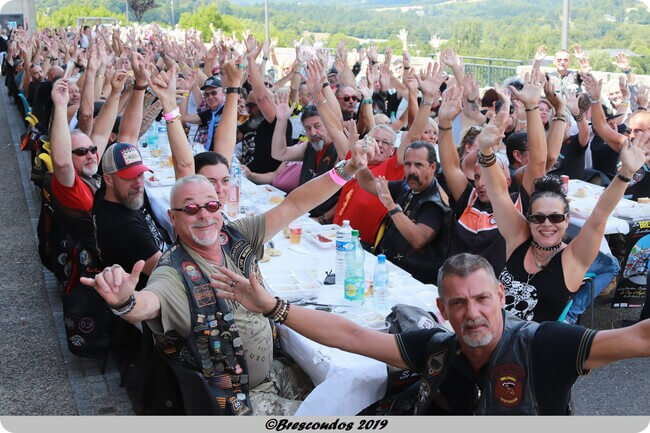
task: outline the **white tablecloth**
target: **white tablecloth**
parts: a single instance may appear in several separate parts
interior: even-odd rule
[[[387,382],[387,370],[385,364],[369,358],[327,347],[305,338],[287,327],[278,326],[283,349],[294,358],[315,384],[315,388],[299,408],[296,415],[353,415],[381,398],[385,394]],[[260,269],[264,279],[290,272],[311,275],[315,281],[323,282],[326,272],[335,269],[335,247],[322,248],[309,240],[307,233],[324,229],[305,214],[296,220],[303,225],[302,242],[294,247],[280,232],[273,239],[274,247],[281,251],[281,255],[272,257],[268,262],[260,263]],[[441,317],[435,303],[438,292],[435,286],[422,284],[401,269],[389,262],[389,304],[405,303],[419,306]],[[147,180],[145,187],[155,216],[172,231],[167,212],[169,205],[169,195],[174,178],[173,169],[168,162],[168,157],[157,158],[152,156],[147,148],[140,148],[145,162],[154,171],[155,181]],[[362,306],[346,304],[342,289],[323,285],[313,291],[312,300],[330,305],[346,305],[333,311],[364,325],[375,326],[390,310],[379,311],[370,298]],[[243,178],[241,206],[250,213],[266,211],[273,206],[270,201],[272,196],[282,195],[277,189],[267,186],[258,186]],[[365,271],[367,280],[371,277],[377,258],[366,252]],[[243,212],[233,219],[244,217]]]

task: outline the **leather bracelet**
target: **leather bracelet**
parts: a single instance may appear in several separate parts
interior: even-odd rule
[[[563,122],[566,123],[566,118],[563,116],[555,116],[551,119],[554,121],[558,120]]]
[[[647,111],[647,108],[645,107],[637,107],[637,111]]]
[[[447,127],[443,127],[440,125],[438,125],[439,132],[440,131],[450,131],[452,130],[452,126]]]
[[[629,177],[623,175],[619,173],[617,173],[616,177],[620,179],[622,181],[626,183],[632,182],[630,181],[633,180]]]
[[[539,109],[539,106],[533,106],[535,107],[525,108],[525,112],[529,112]]]
[[[119,306],[113,307],[109,306],[111,310],[116,316],[120,317],[127,314],[133,310],[136,304],[136,299],[134,295],[135,294],[131,294],[127,301]]]
[[[584,117],[583,113],[578,114],[580,115],[574,116],[574,120],[577,122],[581,122],[584,118]]]
[[[227,87],[225,93],[227,94],[234,93],[241,94],[241,87]]]
[[[322,85],[322,87],[323,89],[327,87],[330,87],[330,83],[328,82],[324,82]]]
[[[142,85],[139,85],[135,84],[133,88],[135,90],[139,91],[146,90],[148,86],[146,84],[141,86]]]
[[[406,70],[410,69],[410,66],[404,66],[403,69]]]
[[[278,318],[277,323],[282,324],[287,320],[289,311],[290,309],[290,305],[289,303],[285,301],[286,303],[286,307],[279,319]]]

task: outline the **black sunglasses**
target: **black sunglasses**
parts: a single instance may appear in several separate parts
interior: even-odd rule
[[[205,208],[208,212],[213,213],[217,212],[221,207],[221,203],[218,201],[209,201],[203,205],[193,204],[188,204],[181,208],[172,208],[171,211],[181,211],[188,215],[195,215],[199,212],[201,208]]]
[[[348,102],[351,100],[355,102],[359,101],[357,100],[359,99],[355,96],[345,96],[341,99],[343,99],[343,101]]]
[[[98,147],[96,146],[92,146],[87,148],[83,147],[77,148],[72,150],[71,152],[76,155],[79,156],[84,156],[88,154],[89,151],[93,155],[97,153],[98,149]]]
[[[547,215],[541,214],[537,214],[527,215],[527,219],[529,223],[538,224],[543,224],[547,218],[551,223],[556,224],[565,221],[568,215],[567,212],[563,214],[553,214]]]

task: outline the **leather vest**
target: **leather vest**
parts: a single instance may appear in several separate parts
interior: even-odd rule
[[[486,369],[482,369],[482,373],[478,380],[479,396],[474,407],[474,415],[510,415],[514,414],[531,415],[540,414],[535,395],[531,351],[533,337],[538,328],[539,323],[524,321],[504,311],[504,330],[500,340],[492,355]],[[460,354],[456,333],[441,332],[433,335],[427,344],[428,357],[425,371],[421,372],[421,381],[415,414],[426,414],[431,403],[436,399],[438,392],[452,365]]]
[[[210,285],[210,281],[180,243],[176,242],[171,249],[164,253],[156,266],[169,266],[175,269],[183,281],[190,309],[191,330],[189,339],[184,339],[175,330],[155,336],[165,355],[180,366],[200,372],[208,384],[211,395],[216,401],[223,415],[252,415],[252,408],[249,396],[249,378],[243,343],[234,320],[233,314],[224,300],[216,296],[215,290]],[[229,241],[223,245],[223,250],[246,276],[257,269],[257,261],[249,242],[236,230],[224,226],[221,233],[222,240],[225,235]]]
[[[299,185],[301,185],[333,168],[337,161],[338,155],[334,142],[330,144],[317,166],[317,156],[318,152],[308,143],[307,143],[299,180]],[[339,195],[339,191],[337,193],[310,211],[310,216],[314,217],[318,217],[324,214],[331,208],[336,205]]]
[[[390,217],[388,217],[385,233],[377,249],[385,254],[389,260],[401,267],[421,281],[427,283],[433,283],[437,276],[438,269],[448,254],[449,249],[453,217],[451,209],[445,205],[438,190],[438,182],[434,179],[430,186],[419,194],[425,194],[414,203],[409,203],[413,193],[403,180],[404,188],[395,201],[403,207],[405,215],[414,222],[418,218],[420,207],[426,203],[432,203],[443,211],[443,221],[440,232],[436,233],[434,239],[420,250],[414,250],[395,226]]]

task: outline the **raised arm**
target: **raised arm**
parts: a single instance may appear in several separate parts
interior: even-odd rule
[[[486,117],[480,112],[479,105],[480,101],[479,90],[479,85],[477,81],[475,81],[472,74],[467,74],[465,81],[464,92],[463,110],[464,122],[480,125],[486,123]]]
[[[493,149],[500,144],[506,125],[506,121],[508,116],[509,106],[502,106],[501,110],[483,129],[477,137],[477,141],[479,145],[479,160],[482,176],[486,181],[486,189],[494,212],[498,230],[506,241],[506,259],[523,242],[530,236],[530,229],[524,217],[516,208],[509,195],[507,182],[504,174],[499,165]]]
[[[544,87],[544,91],[547,98],[554,110],[554,115],[552,118],[550,130],[547,140],[547,154],[546,171],[549,171],[553,166],[559,156],[564,139],[566,122],[565,111],[564,109],[565,105],[563,99],[555,93],[554,85],[550,81],[546,81]]]
[[[193,155],[179,116],[172,116],[173,120],[167,121],[167,129],[168,139],[172,155],[175,178],[177,179],[194,174],[195,170]],[[176,98],[176,68],[174,65],[168,72],[163,71],[153,78],[149,77],[149,84],[156,93],[162,105],[163,114],[173,113],[177,109]]]
[[[592,125],[595,133],[603,139],[606,144],[616,152],[620,152],[625,141],[626,137],[611,128],[607,123],[605,114],[602,108],[600,99],[601,97],[602,79],[597,81],[591,74],[583,74],[582,77],[591,105],[591,113]]]
[[[212,148],[216,152],[222,155],[229,161],[232,159],[237,136],[237,120],[238,116],[237,111],[239,97],[240,85],[242,77],[242,70],[239,66],[243,60],[240,56],[223,64],[221,70],[221,74],[222,82],[226,92],[226,99],[221,118],[214,135]]]
[[[132,51],[131,54],[131,65],[135,78],[135,85],[122,119],[118,136],[117,141],[133,144],[137,144],[143,116],[144,95],[148,84],[151,70],[147,68],[142,55]]]
[[[271,123],[275,120],[276,116],[274,100],[271,93],[264,85],[262,77],[259,70],[256,66],[256,58],[259,53],[258,45],[253,36],[251,34],[246,40],[246,54],[248,62],[248,78],[257,99],[257,104],[267,122]]]
[[[74,186],[75,174],[72,158],[71,147],[71,139],[69,127],[67,119],[67,105],[69,100],[68,85],[67,80],[58,80],[53,86],[51,97],[54,106],[52,123],[50,129],[50,137],[54,175],[63,186],[70,187]]]
[[[455,52],[453,48],[447,48],[440,53],[440,61],[449,67],[450,67],[459,86],[462,87],[465,85],[465,81],[464,64],[462,57]]]
[[[593,211],[576,237],[567,247],[570,262],[562,265],[568,269],[574,269],[577,276],[580,280],[595,258],[598,253],[600,242],[604,233],[607,221],[616,206],[622,198],[634,173],[642,167],[646,159],[646,149],[650,149],[650,131],[646,130],[638,134],[632,142],[628,140],[621,150],[619,158],[622,165],[617,175],[601,195]],[[577,280],[576,288],[580,284]]]
[[[566,105],[577,124],[578,130],[578,141],[580,146],[584,148],[588,145],[591,131],[588,123],[584,116],[584,114],[581,110],[579,104],[579,95],[574,91],[569,91],[565,96]]]
[[[449,190],[454,201],[458,201],[467,187],[468,181],[460,166],[460,160],[453,140],[452,131],[452,122],[461,111],[463,89],[456,86],[444,92],[443,101],[439,109],[439,150],[440,162]]]
[[[89,51],[88,64],[84,73],[85,78],[81,92],[80,103],[78,117],[79,129],[86,134],[91,135],[93,128],[93,118],[95,95],[95,85],[96,75],[101,65],[101,60],[98,55],[97,48],[94,44]]]
[[[646,319],[631,326],[619,329],[599,331],[594,337],[589,355],[585,361],[582,368],[586,370],[598,368],[613,362],[625,359],[632,358],[650,357],[650,319]]]
[[[529,155],[529,161],[525,168],[521,184],[528,194],[532,194],[533,188],[533,180],[543,175],[546,171],[547,147],[545,134],[543,124],[539,112],[539,104],[542,86],[545,79],[543,74],[537,70],[533,70],[524,87],[521,91],[510,85],[510,89],[514,97],[521,101],[524,105],[526,114],[527,126],[527,132]],[[500,98],[505,97],[501,93]]]
[[[402,369],[409,368],[402,358],[394,335],[379,332],[362,327],[348,320],[330,313],[295,306],[291,306],[284,324],[309,339],[325,345],[376,359]],[[216,280],[212,285],[218,289],[218,297],[236,301],[252,312],[268,314],[276,307],[276,299],[266,292],[259,282],[256,274],[252,273],[249,280],[225,268],[219,268],[220,273],[212,276]]]
[[[119,99],[127,77],[126,71],[120,70],[114,74],[111,80],[112,91],[110,95],[100,111],[94,126],[91,138],[92,142],[98,147],[98,158],[100,161],[106,147],[115,122],[118,108]]]
[[[288,148],[286,141],[286,131],[289,118],[297,103],[296,102],[291,106],[288,105],[288,94],[284,92],[276,95],[276,101],[274,110],[276,113],[276,121],[272,138],[271,154],[272,158],[282,161],[300,161],[304,158],[307,142],[301,142]]]

